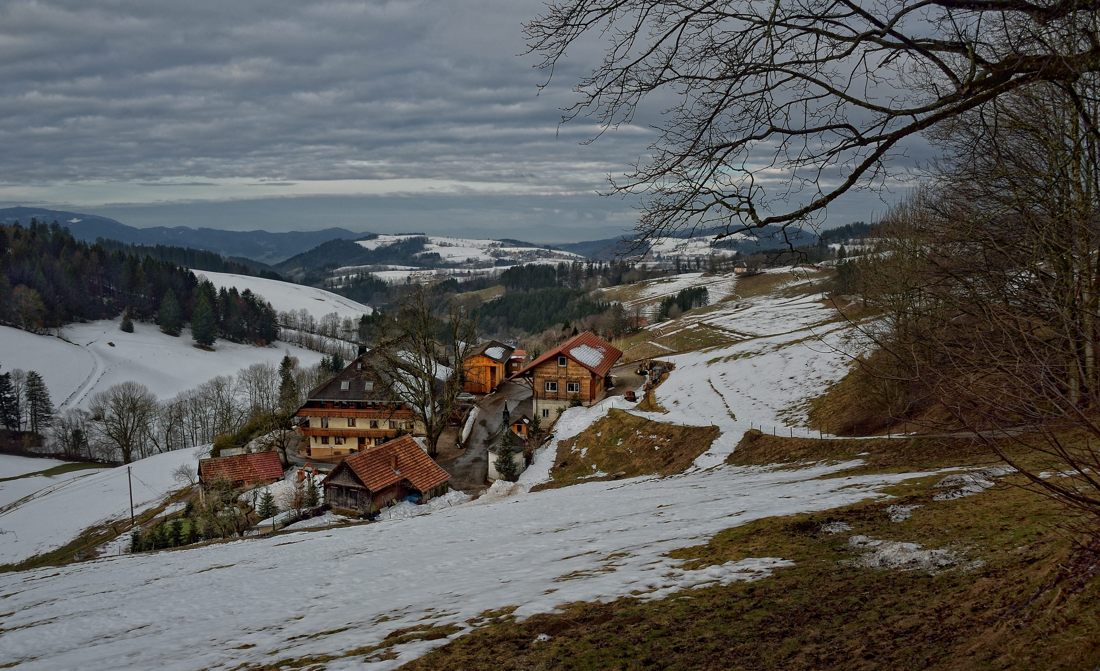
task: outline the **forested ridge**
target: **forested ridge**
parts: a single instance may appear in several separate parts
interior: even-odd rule
[[[277,336],[276,313],[264,299],[247,291],[217,289],[207,281],[200,282],[191,271],[138,250],[79,241],[56,222],[49,225],[33,220],[25,227],[18,224],[0,224],[0,322],[32,331],[40,331],[77,321],[114,318],[125,312],[130,319],[156,322],[166,334],[179,335],[185,322],[192,322],[195,341],[208,347],[218,337],[238,342],[270,343]]]

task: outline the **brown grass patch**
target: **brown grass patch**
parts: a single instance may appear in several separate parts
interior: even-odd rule
[[[749,430],[743,437],[735,449],[727,458],[727,463],[739,465],[797,464],[811,462],[832,462],[859,459],[865,462],[864,470],[879,472],[921,470],[954,466],[980,466],[1000,463],[996,455],[978,440],[962,437],[914,437],[900,438],[823,440],[769,435],[757,430]]]
[[[802,671],[909,669],[968,671],[975,669],[1093,669],[1100,663],[1100,580],[1095,553],[1078,549],[1055,528],[1066,512],[1050,501],[1019,487],[1005,486],[955,501],[932,502],[929,479],[894,489],[900,499],[866,502],[831,511],[761,520],[719,533],[710,543],[674,553],[691,566],[711,565],[752,556],[779,556],[797,562],[760,581],[696,589],[651,602],[626,597],[610,603],[576,603],[555,614],[535,616],[519,624],[513,618],[470,633],[402,668],[419,671],[438,669],[736,669]],[[948,547],[981,564],[931,574],[913,571],[880,571],[847,563],[855,554],[846,541],[851,533],[920,543],[929,548]],[[895,503],[922,504],[906,522],[891,522],[885,508]],[[849,533],[825,534],[821,525],[837,520],[853,525]]]
[[[697,427],[681,426],[648,420],[618,409],[612,409],[609,414],[572,439],[558,442],[556,463],[551,471],[552,480],[538,488],[555,488],[589,481],[618,479],[647,475],[670,475],[682,472],[701,454],[707,450],[720,433],[718,427]]]

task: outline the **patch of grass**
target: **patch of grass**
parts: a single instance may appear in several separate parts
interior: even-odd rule
[[[437,669],[737,669],[799,671],[910,669],[965,671],[973,669],[1094,669],[1100,662],[1100,610],[1100,578],[1096,555],[1077,547],[1056,528],[1066,511],[1047,499],[1019,487],[1001,486],[975,496],[940,503],[931,500],[933,477],[895,488],[896,499],[865,502],[831,511],[760,520],[719,533],[709,543],[673,553],[689,566],[700,567],[748,557],[777,556],[797,562],[758,582],[695,589],[650,602],[626,597],[610,603],[576,603],[558,613],[496,623],[457,639],[402,668],[417,671]],[[874,570],[846,561],[858,555],[846,542],[851,534],[922,543],[927,548],[950,548],[979,563],[935,573]],[[891,522],[885,508],[900,503],[920,506],[906,522]],[[821,529],[826,522],[847,522],[852,531],[829,535]]]
[[[707,450],[720,433],[718,427],[695,427],[681,426],[648,420],[618,409],[613,409],[605,416],[573,439],[558,442],[556,463],[551,471],[551,481],[538,488],[555,488],[589,481],[617,479],[647,475],[670,475],[682,472],[701,454]]]
[[[823,440],[770,435],[754,429],[747,432],[727,459],[728,464],[738,465],[799,464],[810,462],[834,462],[860,459],[866,463],[859,471],[882,472],[924,470],[956,466],[986,466],[1000,463],[998,457],[986,446],[977,440],[961,437],[929,437]]]
[[[780,292],[779,295],[791,297],[821,291],[820,282],[829,278],[829,271],[806,269],[800,269],[791,271],[775,273],[768,273],[738,278],[735,288],[735,294],[725,300],[733,300],[763,296]]]
[[[93,469],[109,468],[106,464],[89,463],[83,462],[74,462],[59,465],[40,471],[4,478],[0,478],[0,483],[26,478],[42,476],[47,477],[52,477],[75,471]]]

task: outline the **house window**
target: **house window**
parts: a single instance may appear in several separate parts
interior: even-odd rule
[[[543,408],[541,411],[543,419],[544,418],[549,418],[550,414],[550,410],[547,408]]]
[[[364,384],[364,391],[373,391],[374,385],[373,381],[365,381]]]
[[[333,438],[333,444],[336,445],[343,445],[344,443],[344,438],[339,436],[337,436]]]
[[[320,439],[321,444],[324,445],[328,445],[329,443],[329,437],[327,436],[322,436]]]
[[[321,427],[324,428],[328,428],[329,426],[329,418],[327,417],[322,417],[321,420]]]
[[[558,356],[557,360],[559,368],[560,367],[565,367],[568,365],[568,361],[567,357],[563,356]]]
[[[355,427],[356,425],[356,418],[352,417],[348,417],[350,418],[347,418],[347,426],[350,427]]]
[[[567,382],[567,392],[572,393],[578,393],[581,391],[581,387],[580,382]]]
[[[373,429],[377,429],[379,428],[379,424],[378,420],[370,420],[370,428]]]
[[[344,380],[340,382],[340,390],[345,391],[349,390],[350,386],[350,381],[346,380]]]
[[[389,428],[392,429],[396,430],[398,428],[397,423],[397,422],[393,420],[389,420]]]
[[[544,390],[547,392],[558,392],[558,383],[555,381],[546,381],[544,385]]]

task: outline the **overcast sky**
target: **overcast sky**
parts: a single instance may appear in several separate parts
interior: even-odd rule
[[[356,2],[211,0],[14,1],[0,0],[0,140],[5,164],[0,176],[0,204],[48,206],[107,215],[134,226],[183,225],[245,229],[300,230],[338,225],[361,231],[417,231],[518,238],[550,242],[607,237],[630,229],[637,217],[633,202],[596,195],[607,188],[607,175],[622,173],[645,152],[653,133],[642,123],[606,134],[595,144],[582,144],[596,129],[580,121],[559,127],[560,108],[572,101],[571,85],[596,62],[596,51],[575,53],[541,94],[534,56],[525,56],[520,25],[540,12],[542,0],[407,0]],[[830,209],[830,225],[870,219],[886,208],[877,194],[853,194]]]

